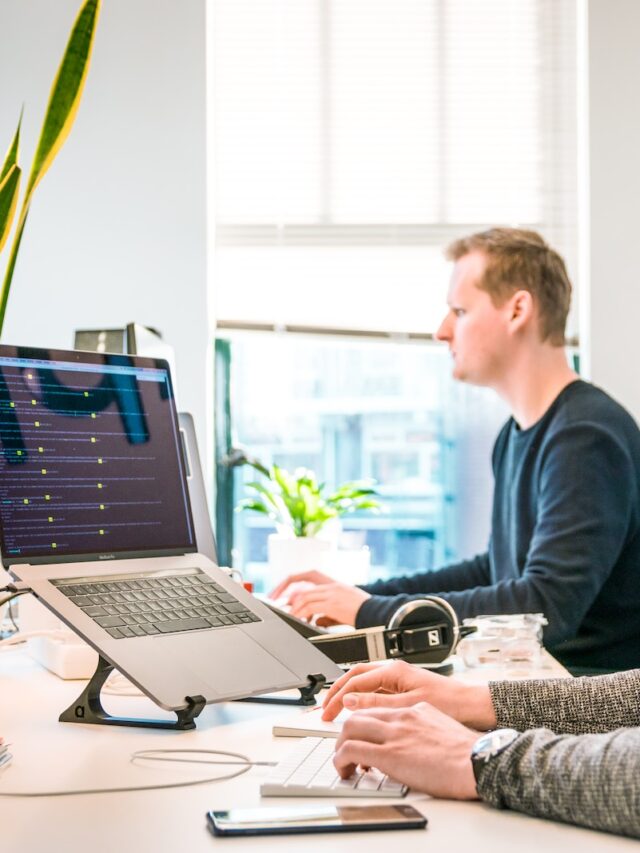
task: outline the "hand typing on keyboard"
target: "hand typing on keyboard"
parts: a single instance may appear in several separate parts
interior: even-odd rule
[[[349,778],[359,766],[374,767],[416,790],[438,797],[461,799],[474,799],[478,797],[471,761],[471,749],[480,734],[464,726],[425,702],[421,702],[412,707],[368,709],[354,712],[345,722],[335,745],[334,764],[341,778]]]
[[[366,770],[357,767],[345,779],[340,776],[333,763],[335,739],[331,738],[307,737],[299,740],[293,750],[276,766],[260,789],[262,796],[353,797],[395,797],[404,796],[408,790],[406,786],[399,783],[374,768]]]

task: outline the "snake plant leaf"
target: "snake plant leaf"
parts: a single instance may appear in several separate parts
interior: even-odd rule
[[[69,133],[76,115],[87,74],[101,0],[86,0],[79,12],[69,38],[66,49],[51,90],[49,101],[26,189],[0,294],[0,334],[3,327],[10,287],[34,189],[50,166]],[[17,139],[15,141],[17,157]],[[13,145],[9,152],[10,157]]]
[[[28,205],[32,193],[35,187],[45,174],[69,134],[76,116],[88,71],[101,0],[86,0],[79,12],[70,35],[66,49],[51,90],[49,101],[38,144],[28,180],[24,205]]]
[[[0,183],[0,251],[1,251],[8,237],[17,205],[21,173],[20,167],[15,162],[4,178]]]
[[[0,176],[0,183],[2,183],[13,166],[18,164],[20,133],[22,118],[22,110],[21,113],[16,132],[5,158]]]

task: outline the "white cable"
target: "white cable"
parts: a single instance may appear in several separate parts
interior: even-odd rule
[[[158,750],[141,750],[133,753],[130,758],[131,764],[138,760],[160,760],[196,763],[207,763],[219,765],[232,765],[240,763],[241,769],[227,775],[187,781],[139,786],[127,786],[107,788],[25,792],[0,791],[0,797],[9,797],[30,798],[63,796],[106,793],[116,793],[186,787],[233,779],[249,770],[254,766],[276,766],[277,762],[253,762],[247,757],[241,754],[219,750],[156,749]],[[195,761],[191,759],[169,758],[158,757],[161,753],[167,756],[174,754],[194,753],[227,756],[241,761]]]
[[[188,749],[159,748],[155,749],[140,750],[133,753],[131,757],[132,764],[137,760],[160,761],[219,765],[222,764],[227,765],[241,763],[245,766],[248,761],[251,766],[277,766],[278,762],[266,761],[258,761],[252,762],[245,756],[231,752],[218,750],[198,749]],[[170,756],[185,754],[208,755],[223,755],[242,759],[242,762],[224,761],[211,761],[210,759],[200,760],[192,758],[175,758]]]

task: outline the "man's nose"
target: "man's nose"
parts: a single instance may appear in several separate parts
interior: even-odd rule
[[[440,341],[445,341],[450,340],[451,336],[451,328],[448,316],[443,319],[440,325],[435,334],[435,338]]]

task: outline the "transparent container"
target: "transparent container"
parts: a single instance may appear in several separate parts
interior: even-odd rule
[[[478,630],[461,640],[456,651],[467,667],[476,667],[486,665],[508,665],[515,664],[529,666],[539,666],[541,661],[543,627],[548,623],[542,613],[528,614],[492,615],[463,619],[463,626],[473,626]]]

